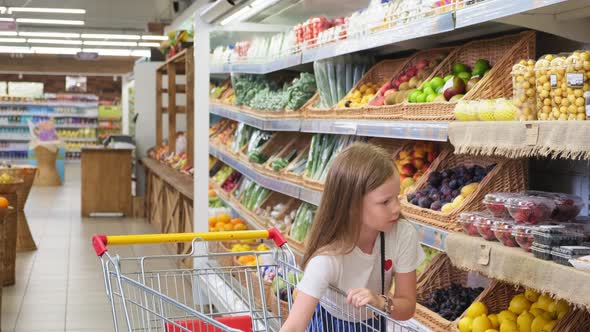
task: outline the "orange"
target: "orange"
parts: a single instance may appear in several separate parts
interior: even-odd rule
[[[218,232],[222,232],[226,230],[225,229],[224,226],[220,226],[222,227],[216,227],[216,228]]]
[[[243,224],[238,224],[234,225],[233,229],[237,231],[242,231],[247,230],[247,226]]]
[[[243,223],[243,221],[239,218],[235,218],[230,221],[231,223],[232,224],[236,225],[237,224]]]
[[[224,228],[225,224],[226,223],[222,222],[218,221],[215,225],[216,228]]]
[[[217,216],[217,220],[220,222],[225,223],[229,223],[231,219],[231,217],[229,215],[225,214],[222,213]]]
[[[209,198],[212,198],[217,197],[217,194],[215,190],[209,190],[208,195]]]
[[[5,197],[1,197],[0,195],[0,208],[8,208],[9,204],[9,202]]]
[[[224,230],[227,231],[232,231],[234,228],[235,227],[231,224],[229,223],[224,225]]]
[[[214,226],[217,222],[217,218],[215,216],[211,216],[210,218],[209,216],[208,222],[209,226]]]

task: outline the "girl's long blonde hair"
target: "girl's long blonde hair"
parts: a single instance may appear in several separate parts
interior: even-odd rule
[[[305,268],[310,259],[319,253],[334,254],[345,254],[351,252],[356,244],[359,235],[361,224],[363,197],[368,193],[374,190],[396,174],[391,155],[384,149],[372,144],[357,142],[342,151],[334,160],[327,176],[321,201],[306,240],[306,249],[301,266]]]

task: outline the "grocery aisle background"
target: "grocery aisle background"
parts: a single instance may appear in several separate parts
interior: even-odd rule
[[[112,315],[105,293],[100,264],[90,245],[90,237],[95,233],[124,234],[155,232],[153,228],[142,219],[97,218],[89,219],[80,217],[80,164],[68,164],[66,170],[66,181],[63,187],[40,187],[34,186],[27,205],[26,211],[31,230],[38,247],[37,251],[26,253],[19,253],[17,257],[17,285],[3,288],[2,305],[2,332],[38,332],[69,331],[94,332],[113,331]],[[163,246],[139,247],[118,247],[111,250],[123,256],[135,254],[159,254],[164,252]]]

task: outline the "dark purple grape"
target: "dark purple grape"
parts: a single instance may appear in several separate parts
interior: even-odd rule
[[[419,203],[418,205],[422,208],[430,208],[431,204],[432,204],[432,200],[431,199],[427,197],[422,197],[424,198],[420,198],[418,202]]]
[[[441,201],[437,201],[433,202],[430,206],[430,209],[437,211],[440,211],[442,207],[442,205]]]

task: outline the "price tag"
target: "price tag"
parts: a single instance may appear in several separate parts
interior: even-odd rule
[[[551,88],[553,88],[557,87],[557,76],[555,74],[551,74],[550,76],[550,80]]]
[[[480,247],[479,254],[478,264],[486,266],[489,264],[491,253],[491,247],[486,244],[482,244]]]
[[[569,73],[569,71],[566,75],[567,86],[571,88],[582,88],[584,84],[584,75],[585,74],[576,72],[574,73]]]
[[[527,145],[536,145],[538,141],[539,128],[539,124],[535,124],[531,123],[525,125],[526,131],[525,136],[526,134],[526,138],[525,141]]]

